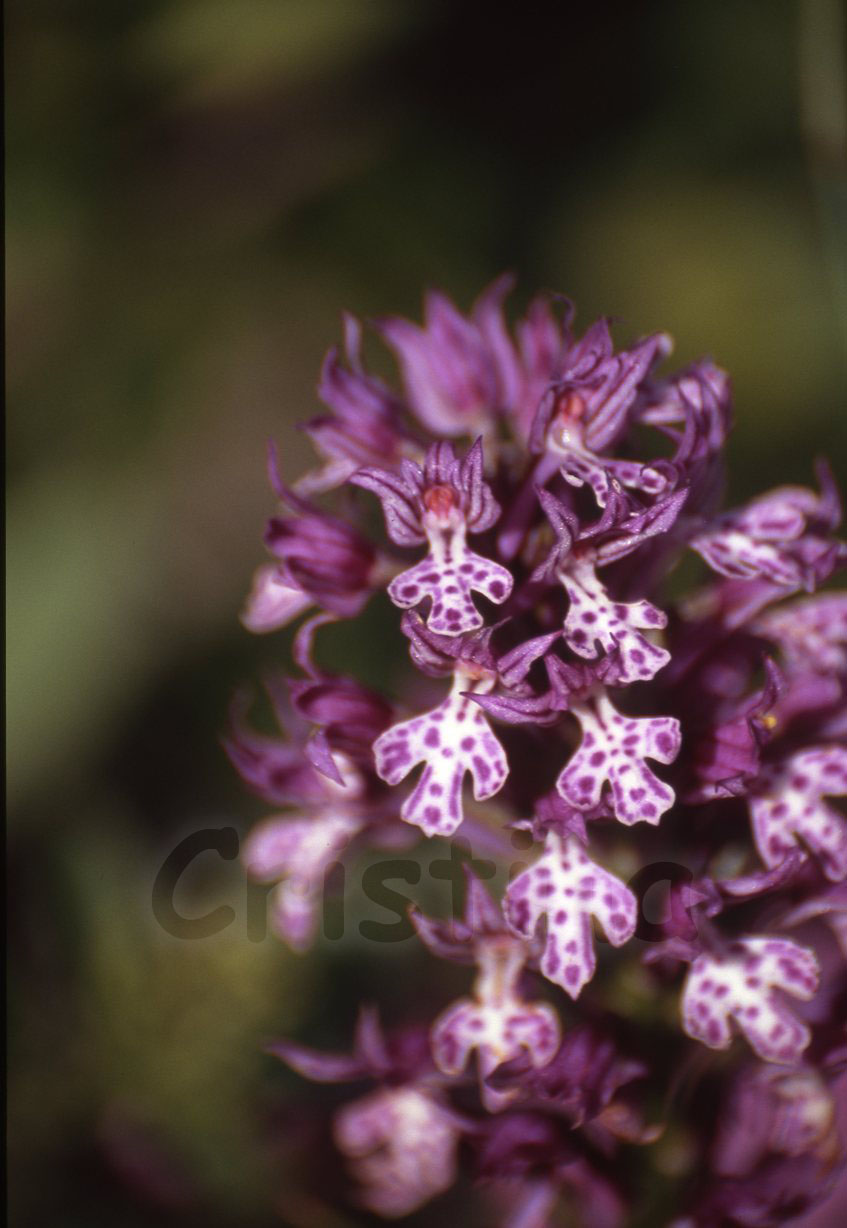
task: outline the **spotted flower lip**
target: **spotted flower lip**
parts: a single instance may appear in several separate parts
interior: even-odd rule
[[[800,840],[819,859],[826,877],[835,883],[847,879],[847,819],[825,801],[825,797],[847,795],[847,748],[833,745],[807,749],[796,753],[777,765],[765,768],[753,790],[750,801],[751,822],[756,846],[766,866],[772,868],[779,865],[787,855],[797,849]]]
[[[629,825],[642,821],[655,825],[674,800],[673,790],[656,776],[646,763],[647,757],[665,764],[672,762],[679,752],[681,737],[679,722],[671,717],[628,718],[618,712],[606,695],[599,693],[587,701],[570,705],[570,711],[579,721],[582,731],[582,743],[560,774],[555,786],[564,800],[579,809],[590,809],[600,803],[605,784],[610,788],[614,815],[620,822]]]
[[[374,750],[377,772],[390,785],[398,784],[417,764],[424,763],[424,769],[416,786],[401,808],[401,818],[420,827],[428,835],[450,835],[458,829],[464,818],[462,796],[464,776],[470,773],[476,800],[481,801],[493,796],[503,785],[508,774],[508,764],[502,747],[492,732],[483,711],[471,702],[471,694],[487,690],[495,683],[492,675],[479,674],[458,663],[449,696],[432,711],[392,726],[375,741]]]
[[[756,1053],[764,1060],[791,1064],[798,1062],[810,1039],[810,1031],[791,1011],[780,1003],[773,991],[777,989],[806,1002],[815,994],[819,979],[818,963],[812,951],[789,940],[763,936],[753,936],[734,942],[727,956],[701,954],[692,964],[683,994],[683,1025],[687,1033],[712,1048],[728,1048],[732,1038],[730,1020],[734,1020]]]
[[[463,461],[457,461],[450,444],[434,445],[428,452],[423,468],[410,461],[403,462],[400,475],[371,468],[358,471],[350,481],[376,493],[382,501],[389,535],[399,545],[429,544],[427,558],[395,577],[388,586],[389,597],[401,608],[411,608],[426,600],[430,602],[427,624],[433,632],[453,635],[481,627],[484,623],[470,596],[476,591],[495,603],[502,603],[511,592],[513,581],[509,570],[469,550],[465,534],[482,532],[494,523],[500,511],[482,474],[482,443],[478,439]]]
[[[448,1076],[462,1073],[472,1050],[477,1052],[482,1103],[490,1111],[497,1112],[515,1098],[513,1091],[498,1091],[487,1083],[487,1078],[496,1067],[525,1051],[534,1066],[543,1066],[553,1058],[559,1044],[560,1026],[556,1011],[546,1003],[524,1001],[518,992],[517,981],[526,959],[523,943],[503,934],[481,938],[476,945],[476,959],[479,970],[473,997],[459,1000],[446,1009],[433,1024],[431,1042],[434,1061]]]
[[[254,828],[246,844],[243,855],[244,864],[250,876],[259,881],[280,881],[273,897],[271,912],[273,930],[294,950],[300,952],[310,947],[315,934],[325,872],[363,827],[363,818],[341,805],[335,807],[328,805],[305,817],[281,816],[271,818]]]
[[[754,628],[756,632],[779,645],[788,671],[793,674],[808,669],[815,673],[835,673],[847,677],[847,593],[822,593],[765,611],[755,621]]]
[[[652,678],[670,660],[669,652],[646,638],[642,631],[657,631],[667,626],[667,615],[647,600],[623,601],[614,599],[597,574],[598,567],[626,556],[654,536],[669,531],[689,493],[684,488],[658,500],[652,508],[636,510],[615,495],[598,523],[581,533],[576,515],[546,490],[538,490],[538,498],[556,534],[556,544],[533,578],[558,580],[568,597],[568,607],[563,627],[564,640],[577,655],[593,660],[603,651],[616,657],[617,681],[623,684]]]
[[[352,1180],[346,1194],[319,1191],[330,1216],[342,1200],[388,1219],[416,1212],[456,1183],[445,1215],[510,1228],[542,1228],[562,1218],[601,1228],[653,1221],[660,1206],[676,1228],[776,1225],[814,1205],[839,1148],[831,1117],[835,1081],[847,1058],[843,1024],[847,938],[847,678],[847,596],[819,589],[847,558],[836,534],[842,513],[829,469],[818,465],[819,491],[788,485],[724,511],[725,446],[733,415],[730,377],[708,358],[666,374],[670,340],[661,332],[616,350],[607,318],[575,336],[568,300],[540,295],[512,328],[503,307],[511,279],[497,279],[465,314],[440,292],[427,295],[423,325],[391,317],[371,325],[398,363],[394,381],[367,370],[359,321],[346,317],[344,349],[328,353],[318,389],[325,409],[304,427],[318,451],[318,466],[287,485],[271,452],[270,476],[279,504],[244,620],[259,632],[300,620],[291,644],[292,674],[270,688],[282,736],[258,732],[237,705],[225,747],[249,788],[275,810],[243,843],[247,873],[272,885],[272,928],[297,952],[314,940],[324,884],[339,859],[358,911],[372,901],[373,865],[352,882],[368,851],[407,850],[416,863],[380,863],[412,886],[405,914],[432,958],[392,982],[391,1013],[404,1024],[384,1031],[374,1009],[361,1013],[351,1054],[280,1040],[267,1050],[316,1082],[367,1082],[325,1122]],[[470,990],[444,992],[434,959],[476,967]],[[433,883],[423,884],[421,837],[449,842],[429,862]],[[371,597],[373,619],[388,617],[401,636],[381,636],[385,623],[337,625],[363,615]],[[648,1181],[633,1181],[631,1146],[640,1146]],[[398,941],[406,929],[400,904],[397,924],[371,928]],[[354,676],[353,662],[382,679],[375,689]],[[685,557],[703,578],[689,591]],[[378,498],[386,529],[373,525]]]
[[[745,580],[762,579],[792,592],[800,588],[812,589],[830,574],[836,565],[847,557],[847,545],[828,540],[828,536],[840,522],[841,511],[831,475],[825,465],[818,465],[818,474],[822,489],[821,496],[803,487],[785,487],[758,498],[739,511],[725,513],[711,528],[692,539],[691,546],[719,573],[728,577]]]
[[[340,1109],[333,1124],[333,1136],[340,1151],[347,1157],[353,1178],[357,1181],[359,1202],[388,1219],[406,1215],[450,1187],[457,1176],[457,1147],[465,1126],[463,1118],[448,1105],[431,1076],[433,1069],[426,1032],[418,1028],[385,1034],[375,1008],[360,1010],[351,1054],[323,1052],[285,1039],[271,1042],[264,1049],[304,1077],[322,1083],[360,1082],[369,1078],[379,1083],[379,1087]]]
[[[547,837],[544,853],[535,864],[512,881],[505,893],[505,915],[516,933],[531,939],[542,917],[546,917],[546,941],[540,967],[546,977],[560,986],[575,1000],[594,973],[596,965],[590,918],[597,917],[612,945],[620,946],[634,935],[637,915],[637,902],[632,892],[617,878],[589,859],[580,841],[573,836],[563,840],[552,831]]]

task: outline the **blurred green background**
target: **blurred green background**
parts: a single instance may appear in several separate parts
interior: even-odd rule
[[[661,327],[675,335],[680,362],[706,351],[733,373],[738,413],[731,493],[739,498],[777,481],[810,482],[813,456],[827,451],[844,477],[845,193],[843,7],[839,0],[490,5],[459,0],[11,0],[7,6],[8,652],[11,991],[10,1172],[16,1225],[366,1223],[368,1217],[332,1218],[290,1178],[291,1138],[304,1135],[329,1092],[310,1091],[259,1054],[259,1041],[277,1031],[341,1044],[360,995],[392,1004],[421,993],[430,967],[409,943],[295,959],[273,941],[248,942],[239,866],[205,854],[185,877],[179,903],[187,913],[230,901],[237,920],[217,937],[190,942],[163,935],[151,916],[151,884],[164,857],[184,835],[206,826],[245,829],[263,812],[241,789],[217,745],[232,690],[285,660],[286,636],[252,640],[236,621],[272,503],[263,474],[265,438],[280,438],[286,475],[296,475],[308,451],[292,425],[316,410],[314,386],[323,350],[339,336],[339,312],[418,314],[422,288],[441,285],[464,306],[503,268],[519,274],[518,306],[537,288],[561,289],[577,301],[583,327],[599,312],[619,316],[621,340]],[[346,639],[347,663],[373,670],[366,648]]]

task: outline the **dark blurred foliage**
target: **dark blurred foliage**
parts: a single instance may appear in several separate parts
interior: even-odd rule
[[[184,877],[178,903],[187,914],[230,901],[237,920],[214,938],[181,942],[156,927],[149,898],[159,864],[181,838],[201,828],[246,827],[262,813],[235,781],[217,743],[232,690],[286,660],[287,635],[253,641],[236,622],[272,501],[262,473],[265,438],[278,437],[288,477],[301,469],[308,449],[293,425],[315,410],[313,388],[323,350],[339,336],[339,312],[417,314],[423,286],[443,285],[463,306],[504,267],[519,274],[518,304],[538,287],[561,289],[577,300],[583,325],[600,312],[619,316],[621,339],[662,327],[676,336],[679,361],[707,351],[733,373],[738,407],[731,494],[740,498],[778,481],[808,482],[816,453],[844,462],[844,132],[839,0],[532,4],[500,8],[468,0],[11,0],[7,7],[8,628],[11,963],[10,1176],[16,1225],[342,1225],[371,1221],[327,1212],[317,1198],[342,1178],[317,1119],[336,1092],[306,1087],[259,1054],[260,1039],[279,1031],[342,1045],[359,997],[381,1001],[389,1019],[442,1005],[466,975],[435,971],[414,945],[327,944],[313,960],[290,957],[273,940],[247,941],[244,881],[237,865],[206,852]],[[335,658],[365,676],[379,676],[390,613],[376,602],[366,638],[344,631],[333,640]],[[677,1138],[663,1152],[667,1179],[685,1170],[686,1142]],[[421,1226],[458,1215],[455,1197],[413,1218]]]

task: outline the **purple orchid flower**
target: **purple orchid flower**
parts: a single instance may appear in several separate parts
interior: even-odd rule
[[[722,511],[725,445],[732,418],[730,378],[708,358],[668,375],[658,369],[671,347],[664,333],[616,349],[605,318],[575,338],[570,304],[540,296],[512,328],[503,310],[510,279],[497,280],[465,316],[441,293],[427,295],[423,326],[392,317],[375,325],[400,368],[396,388],[364,368],[359,323],[346,318],[344,355],[329,351],[318,388],[326,411],[306,425],[320,464],[289,487],[271,457],[271,481],[285,509],[268,526],[270,561],[260,569],[244,620],[255,631],[281,627],[308,609],[291,646],[300,675],[270,689],[282,736],[257,733],[237,705],[225,748],[250,789],[275,809],[247,838],[243,856],[250,875],[271,884],[274,931],[298,952],[312,943],[327,872],[346,850],[411,846],[435,835],[471,859],[463,916],[441,917],[415,903],[408,917],[433,960],[396,982],[410,1026],[384,1033],[372,1011],[362,1013],[352,1053],[326,1053],[283,1039],[269,1050],[310,1080],[366,1084],[326,1124],[355,1184],[346,1199],[385,1219],[416,1213],[450,1189],[450,1215],[509,1228],[546,1228],[559,1220],[602,1228],[657,1222],[692,1228],[780,1224],[815,1207],[844,1159],[834,1112],[839,1074],[847,1065],[847,824],[840,801],[847,793],[847,596],[822,587],[847,560],[836,488],[827,467],[818,466],[820,492],[790,485]],[[348,619],[367,641],[366,603],[377,591],[386,594],[409,653],[381,654],[394,697],[319,665],[325,627]],[[440,960],[476,968],[468,993],[438,982]],[[694,592],[674,568],[689,547],[709,566]],[[381,543],[371,531],[372,500],[380,500],[386,528]]]

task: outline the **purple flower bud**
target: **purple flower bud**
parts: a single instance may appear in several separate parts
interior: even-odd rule
[[[377,1011],[372,1007],[364,1007],[360,1010],[355,1032],[352,1054],[329,1052],[312,1048],[287,1039],[276,1040],[265,1045],[265,1052],[278,1058],[303,1077],[316,1082],[336,1083],[362,1080],[366,1078],[404,1082],[425,1078],[432,1070],[427,1030],[417,1027],[384,1034]]]
[[[381,1089],[342,1108],[335,1118],[334,1137],[339,1150],[350,1159],[352,1172],[361,1184],[360,1200],[367,1208],[384,1217],[393,1218],[407,1215],[450,1187],[456,1178],[457,1164],[456,1154],[460,1133],[455,1117],[430,1091],[411,1085]]]
[[[282,572],[315,603],[346,617],[357,614],[371,593],[371,578],[376,557],[372,546],[360,535],[343,522],[317,512],[296,517],[274,518],[269,522],[265,538],[268,549],[282,562]]]
[[[816,1153],[824,1160],[835,1158],[839,1145],[835,1124],[835,1104],[833,1095],[819,1075],[812,1069],[785,1070],[775,1066],[754,1065],[744,1069],[733,1090],[731,1098],[721,1119],[721,1129],[714,1148],[712,1161],[715,1171],[725,1176],[744,1176],[754,1171],[762,1161],[776,1155],[785,1157]]]
[[[689,764],[698,783],[687,791],[686,801],[697,802],[743,794],[760,772],[762,748],[770,738],[776,722],[773,710],[783,686],[782,675],[773,662],[766,658],[764,664],[766,678],[763,688],[738,703],[721,695],[733,666],[725,661],[714,663],[699,672],[692,688],[700,700],[700,712],[692,719],[689,743]]]
[[[303,494],[329,489],[340,484],[363,464],[392,462],[398,459],[404,436],[400,421],[401,403],[380,379],[363,371],[360,357],[361,341],[361,325],[353,316],[344,315],[345,353],[350,369],[343,365],[336,347],[331,348],[325,358],[318,386],[318,396],[332,410],[333,414],[311,419],[304,427],[317,448],[327,459],[327,464],[298,481],[297,488]]]
[[[246,602],[242,617],[243,626],[255,633],[263,633],[276,630],[286,625],[314,603],[312,596],[303,590],[285,569],[273,564],[265,564],[255,572],[252,588]]]
[[[436,434],[452,436],[487,430],[499,414],[511,415],[518,429],[524,432],[545,387],[558,368],[569,334],[554,319],[546,302],[537,298],[530,306],[527,317],[517,325],[518,349],[510,338],[502,315],[502,300],[511,288],[512,278],[502,277],[484,292],[466,320],[444,294],[430,292],[425,301],[426,324],[423,328],[397,317],[381,321],[376,327],[399,360],[406,402],[418,420]]]
[[[309,679],[289,682],[294,709],[305,719],[323,730],[329,746],[354,760],[361,765],[371,766],[373,760],[371,747],[376,737],[386,728],[391,718],[391,707],[382,697],[351,678],[326,675],[318,675]]]
[[[302,736],[294,737],[293,722],[287,719],[281,709],[277,707],[277,714],[288,741],[278,735],[274,737],[261,734],[250,728],[245,718],[250,699],[242,694],[232,706],[230,733],[222,740],[225,750],[242,779],[252,791],[272,805],[318,801],[325,797],[325,784],[304,753]],[[268,686],[272,699],[277,699],[276,687]]]

